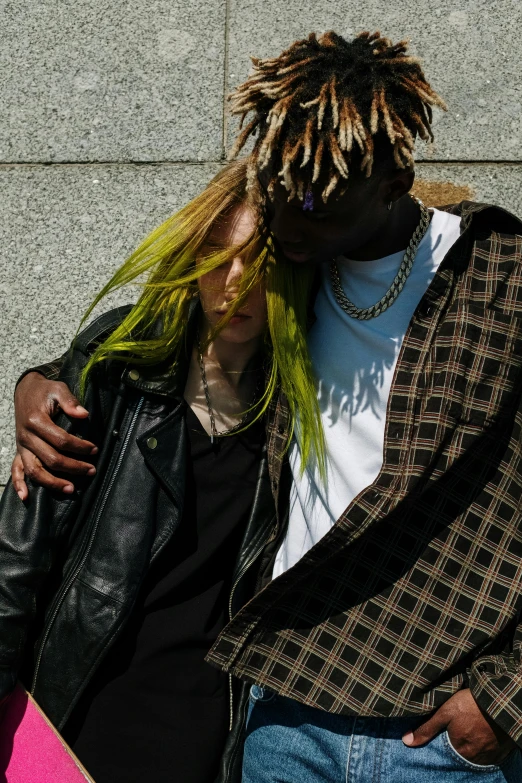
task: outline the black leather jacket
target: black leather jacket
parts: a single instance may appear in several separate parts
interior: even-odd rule
[[[97,365],[91,376],[85,404],[91,414],[87,420],[70,422],[63,414],[57,424],[100,445],[96,475],[68,497],[31,485],[29,502],[22,504],[11,484],[4,490],[0,510],[0,698],[6,698],[20,675],[53,723],[61,730],[94,672],[128,620],[147,570],[173,535],[182,517],[186,444],[183,395],[188,358],[175,376],[154,368],[129,367],[116,362]],[[261,459],[255,499],[235,568],[229,605],[231,617],[251,597],[256,583],[255,568],[267,540],[273,537],[276,517],[265,455]],[[60,376],[73,390],[94,346],[107,336],[130,310],[127,306],[104,314],[80,335],[64,361]],[[237,740],[245,710],[245,688],[236,682],[233,697],[233,724],[218,783],[238,781],[241,753]]]

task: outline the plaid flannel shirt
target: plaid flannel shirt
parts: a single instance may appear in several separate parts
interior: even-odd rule
[[[429,713],[463,686],[470,687],[477,703],[506,731],[522,745],[522,399],[522,235],[522,222],[500,209],[466,202],[448,210],[461,215],[463,233],[443,262],[411,320],[399,357],[388,403],[382,470],[372,484],[358,495],[327,534],[297,564],[269,584],[236,615],[209,652],[208,660],[226,671],[311,706],[334,713],[367,716],[398,716]],[[288,410],[282,397],[271,409],[268,447],[273,491],[278,494],[288,430]]]

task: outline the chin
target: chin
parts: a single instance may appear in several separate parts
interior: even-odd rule
[[[225,342],[231,343],[242,344],[261,337],[261,334],[254,333],[250,330],[246,330],[239,327],[227,326],[219,333],[219,337]]]

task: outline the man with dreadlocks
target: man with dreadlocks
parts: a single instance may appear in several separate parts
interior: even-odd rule
[[[263,186],[268,222],[278,248],[293,262],[321,264],[322,273],[308,345],[316,376],[327,450],[326,468],[303,469],[295,438],[288,453],[292,477],[288,526],[274,546],[272,581],[230,624],[212,650],[209,659],[253,684],[243,771],[243,783],[349,780],[355,783],[463,780],[522,781],[522,669],[522,627],[516,625],[522,606],[521,442],[522,332],[522,265],[521,222],[501,210],[468,203],[446,211],[429,209],[408,194],[414,182],[414,140],[432,140],[432,107],[446,108],[403,41],[395,45],[379,34],[363,33],[350,42],[331,32],[299,41],[274,59],[254,60],[254,73],[231,95],[233,112],[250,119],[237,139],[233,155],[255,134],[249,177]],[[282,497],[285,476],[280,468],[288,423],[283,402],[272,425],[273,489]]]
[[[254,73],[232,94],[232,111],[249,120],[237,140],[234,155],[255,135],[248,180],[261,183],[267,220],[278,251],[292,262],[317,263],[320,277],[308,347],[317,380],[327,459],[303,470],[297,440],[289,445],[289,403],[282,396],[269,414],[268,463],[279,516],[259,576],[260,593],[228,624],[208,656],[210,661],[251,684],[243,772],[243,783],[318,783],[322,781],[409,783],[460,781],[522,782],[522,533],[520,502],[522,495],[522,240],[522,223],[501,209],[467,202],[452,208],[428,210],[409,194],[414,181],[414,140],[432,140],[432,107],[446,108],[405,45],[365,32],[350,42],[332,32],[298,41],[276,58],[254,61]],[[234,745],[223,761],[222,780],[236,781],[242,755]],[[236,720],[247,713],[244,704],[235,704]]]

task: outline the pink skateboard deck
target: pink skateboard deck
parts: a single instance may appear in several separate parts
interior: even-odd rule
[[[0,728],[0,783],[95,783],[32,697],[18,684],[1,711]]]

